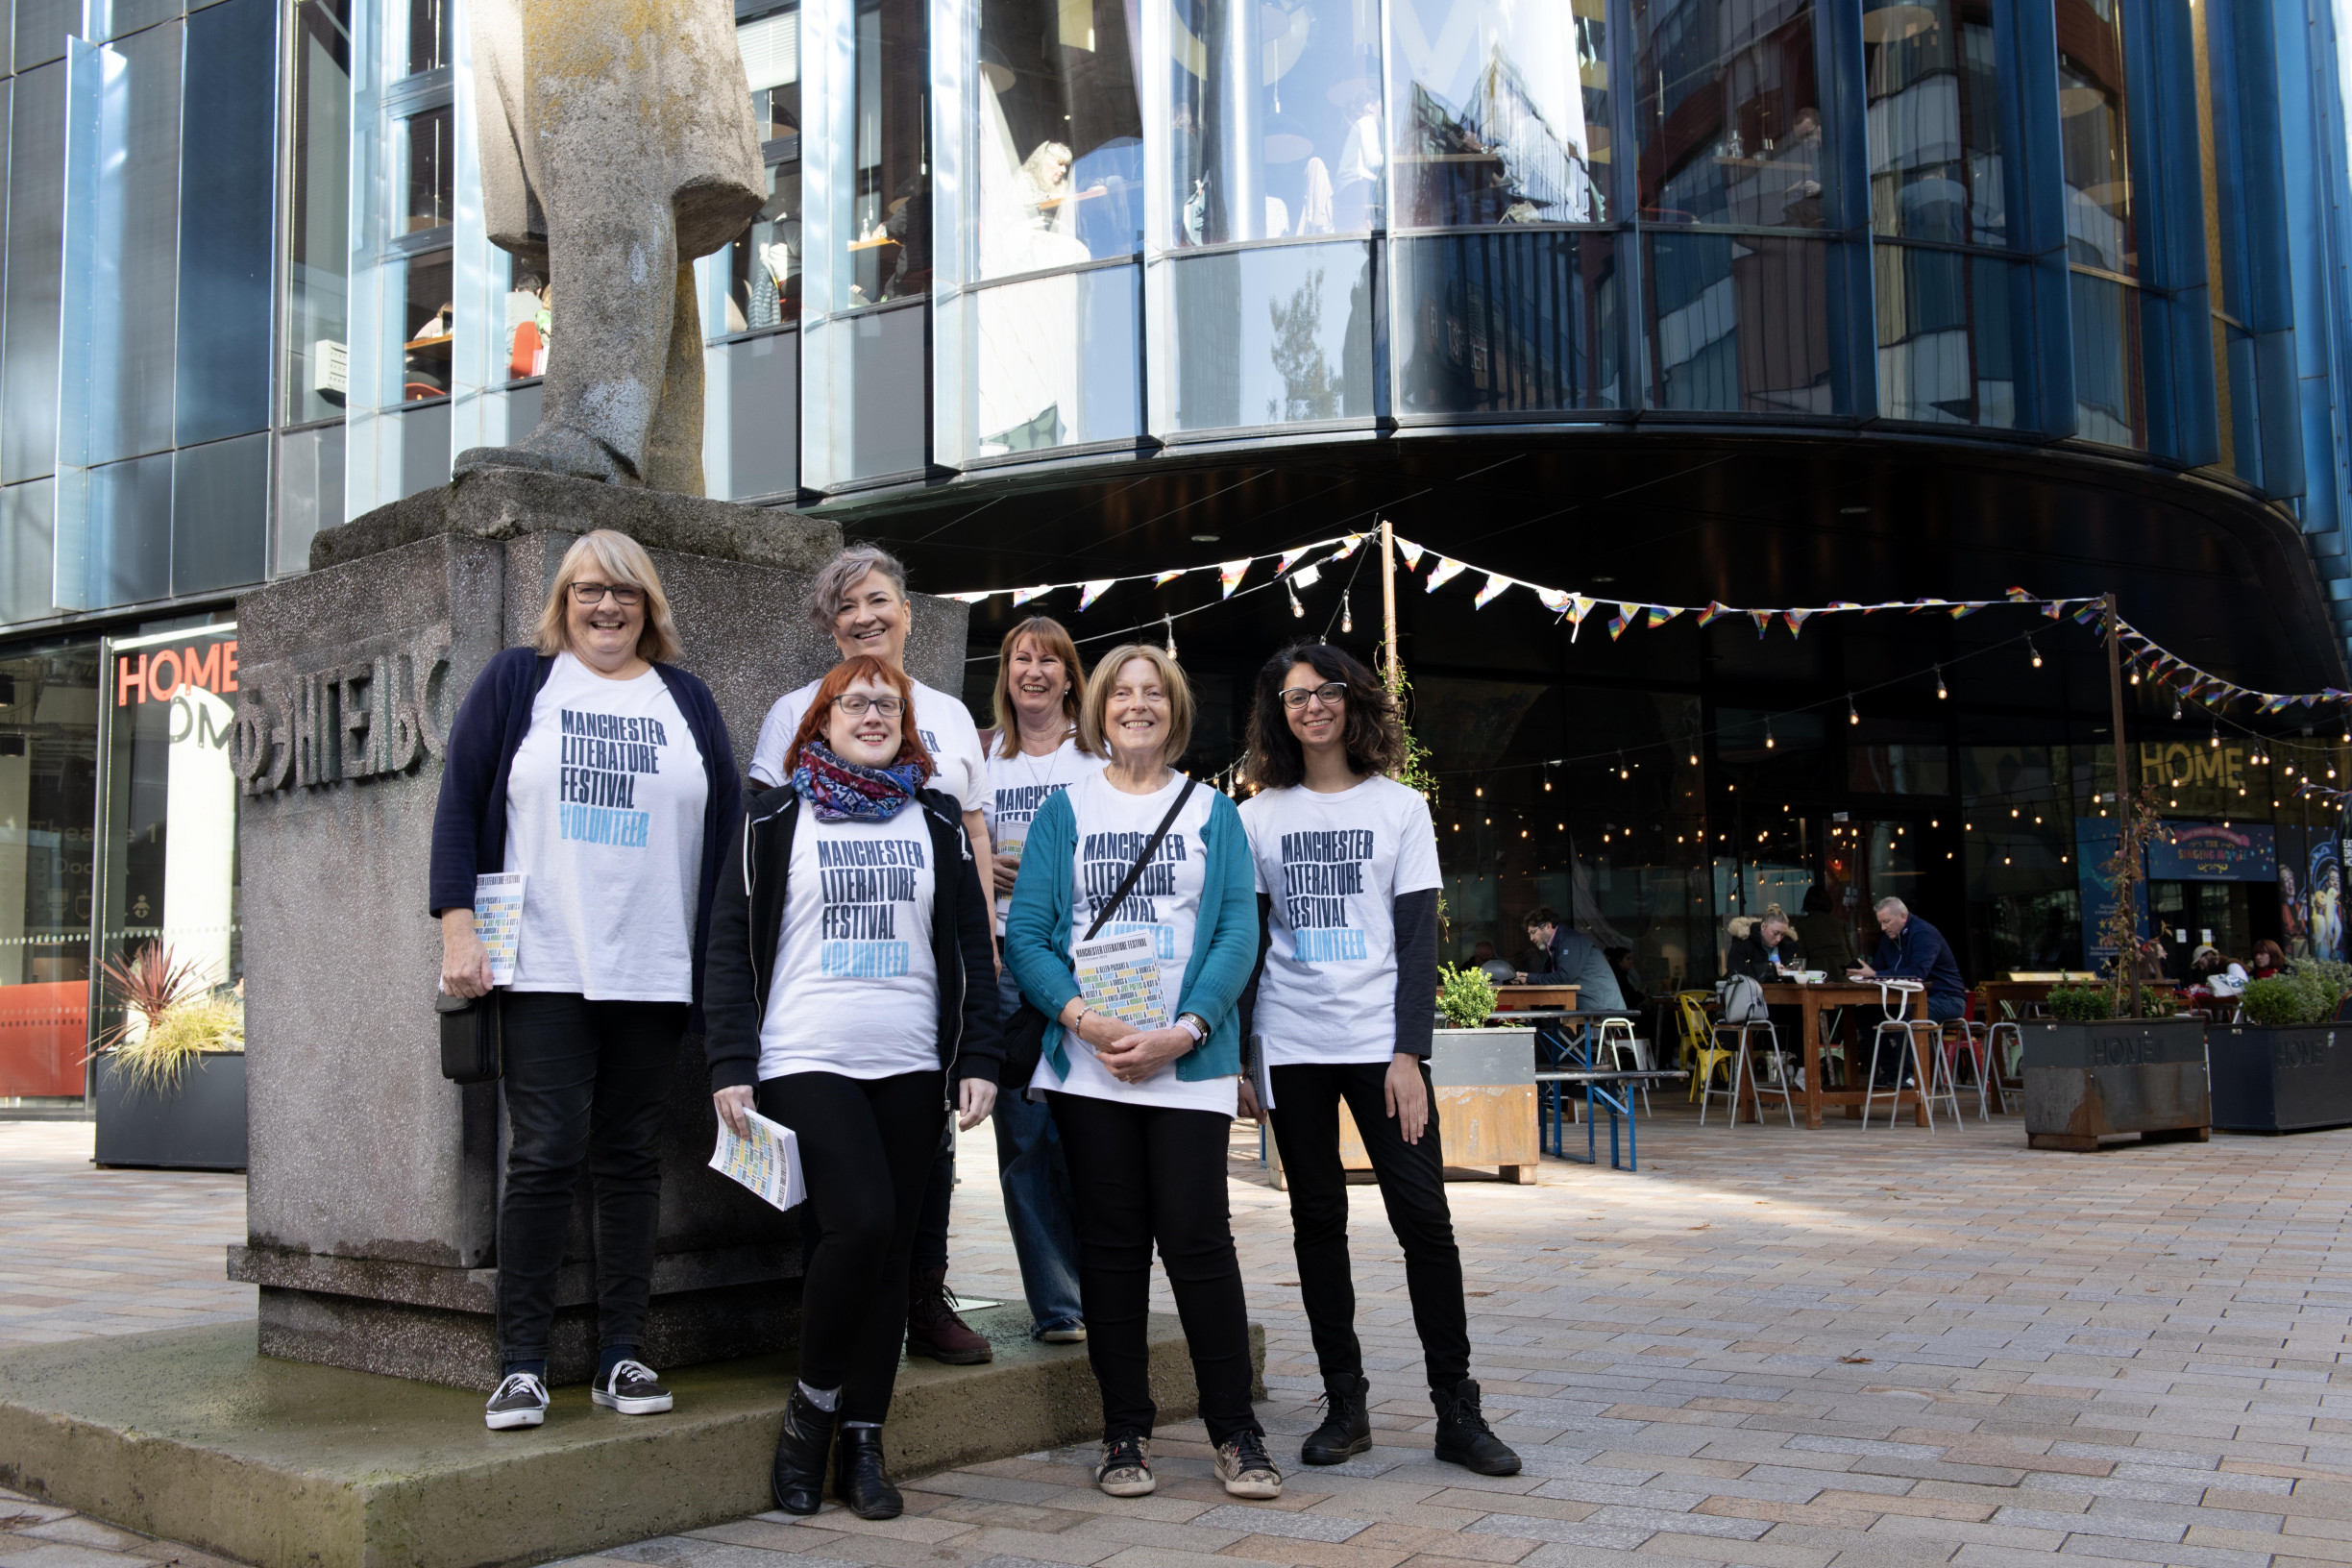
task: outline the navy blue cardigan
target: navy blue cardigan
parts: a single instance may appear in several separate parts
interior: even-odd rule
[[[548,678],[554,660],[528,648],[512,648],[493,657],[468,692],[451,724],[433,826],[429,882],[430,913],[437,919],[446,908],[473,908],[477,873],[502,870],[508,784],[512,761],[529,727],[534,699]],[[724,723],[705,684],[683,669],[654,664],[699,747],[707,780],[693,959],[695,999],[687,1032],[702,1033],[701,996],[712,903],[722,855],[741,815],[741,783]]]

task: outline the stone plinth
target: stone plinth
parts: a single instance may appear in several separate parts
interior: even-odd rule
[[[468,686],[499,649],[529,639],[558,562],[578,532],[610,526],[648,544],[672,600],[687,667],[710,684],[745,766],[768,705],[834,663],[834,647],[801,613],[810,571],[840,548],[837,528],[789,513],[503,471],[409,499],[317,536],[311,572],[239,600],[241,669],[233,757],[244,792],[240,827],[250,1085],[249,1244],[231,1253],[230,1275],[260,1286],[260,1345],[265,1354],[479,1388],[495,1383],[496,1201],[502,1141],[498,1086],[456,1087],[440,1077],[434,995],[439,930],[427,912],[429,844],[448,726]],[[796,1323],[799,1251],[797,1219],[777,1214],[704,1167],[716,1132],[698,1041],[682,1045],[671,1091],[649,1358],[661,1366],[781,1349]],[[595,1353],[588,1188],[584,1178],[558,1292],[553,1379],[586,1378]],[[953,601],[918,600],[907,662],[920,679],[960,691],[967,610]]]
[[[464,1568],[540,1561],[723,1522],[772,1507],[767,1476],[794,1370],[789,1357],[763,1358],[664,1374],[678,1403],[669,1415],[628,1418],[592,1408],[585,1388],[558,1389],[547,1425],[529,1432],[486,1433],[475,1393],[258,1357],[243,1325],[218,1325],[18,1349],[0,1367],[0,1485],[264,1568]],[[1099,1437],[1100,1401],[1083,1348],[1030,1341],[1025,1309],[1007,1306],[971,1315],[996,1347],[992,1364],[958,1369],[921,1360],[902,1364],[884,1441],[892,1475],[902,1478]],[[1198,1396],[1177,1319],[1150,1319],[1151,1384],[1164,1427],[1195,1414]],[[1263,1367],[1263,1332],[1252,1328],[1253,1357]]]

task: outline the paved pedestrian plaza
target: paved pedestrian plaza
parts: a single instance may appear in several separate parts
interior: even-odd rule
[[[2352,1562],[2352,1397],[2340,1396],[2352,1283],[2342,1246],[2352,1182],[2352,1131],[2065,1154],[2028,1153],[2016,1119],[1940,1129],[1708,1127],[1661,1103],[1638,1175],[1547,1161],[1535,1188],[1467,1180],[1452,1187],[1488,1416],[1527,1458],[1521,1476],[1492,1481],[1435,1462],[1399,1258],[1369,1187],[1356,1192],[1355,1255],[1379,1446],[1335,1470],[1292,1469],[1279,1503],[1235,1505],[1214,1484],[1197,1423],[1161,1433],[1157,1496],[1115,1502],[1090,1486],[1084,1449],[1034,1455],[912,1481],[900,1520],[765,1515],[576,1560],[726,1568],[885,1564],[902,1568],[1213,1568],[1244,1562],[1328,1568],[1726,1564],[2014,1568],[2056,1555],[2207,1568]],[[222,1282],[220,1247],[243,1233],[237,1179],[91,1170],[86,1126],[0,1123],[0,1355],[26,1342],[250,1316],[252,1291]],[[1280,1194],[1245,1158],[1256,1138],[1239,1123],[1231,1189],[1253,1311],[1268,1333],[1266,1424],[1286,1465],[1318,1392]],[[0,1493],[0,1568],[99,1568],[177,1557],[193,1568],[216,1560]],[[967,1296],[1017,1296],[985,1130],[968,1141],[952,1280]]]

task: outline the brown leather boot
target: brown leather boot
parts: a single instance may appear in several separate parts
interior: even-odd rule
[[[988,1339],[968,1327],[954,1311],[952,1292],[944,1286],[945,1269],[917,1270],[910,1275],[906,1348],[908,1355],[927,1357],[944,1363],[960,1365],[984,1363],[992,1360],[992,1349]]]

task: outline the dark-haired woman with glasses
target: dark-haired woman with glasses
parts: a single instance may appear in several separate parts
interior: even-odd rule
[[[1368,669],[1344,651],[1322,644],[1286,649],[1261,671],[1251,721],[1247,778],[1260,790],[1239,807],[1255,865],[1266,943],[1248,1027],[1273,1090],[1270,1115],[1287,1179],[1302,1297],[1326,1390],[1325,1418],[1300,1449],[1307,1465],[1341,1464],[1372,1446],[1346,1237],[1347,1194],[1338,1143],[1338,1105],[1345,1102],[1360,1132],[1401,1249],[1437,1424],[1434,1457],[1489,1476],[1516,1474],[1521,1461],[1487,1427],[1469,1370],[1470,1347],[1460,1264],[1443,1185],[1443,1163],[1427,1063],[1432,1045],[1440,874],[1429,808],[1422,795],[1384,775],[1406,761],[1406,742],[1394,700]],[[1244,1114],[1259,1115],[1249,1074],[1240,1079]]]
[[[556,573],[531,646],[496,655],[467,692],[450,730],[429,871],[431,908],[443,926],[442,989],[468,998],[490,989],[490,968],[475,925],[477,874],[504,871],[524,875],[515,970],[503,1001],[503,1095],[510,1129],[499,1217],[496,1317],[503,1367],[485,1417],[492,1431],[537,1427],[545,1420],[554,1287],[582,1164],[594,1178],[600,1353],[591,1398],[625,1416],[669,1411],[673,1396],[640,1359],[661,1195],[658,1146],[673,1071],[699,996],[720,852],[739,812],[740,789],[728,734],[706,686],[683,669],[670,605],[647,551],[618,531],[594,530],[569,548]]]
[[[739,1133],[751,1108],[795,1133],[813,1230],[802,1285],[798,1382],[790,1398],[771,1478],[777,1506],[796,1515],[818,1512],[828,1460],[837,1449],[836,1492],[850,1510],[870,1520],[896,1517],[904,1505],[884,1473],[882,1436],[906,1328],[909,1261],[951,1085],[961,1128],[975,1127],[993,1107],[1000,1056],[989,902],[958,798],[929,787],[934,764],[918,727],[911,678],[876,655],[849,656],[821,680],[776,763],[786,784],[753,797],[713,909],[706,1051],[717,1114]]]

